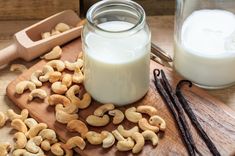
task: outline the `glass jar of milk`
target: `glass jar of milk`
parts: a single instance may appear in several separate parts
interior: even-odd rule
[[[192,81],[196,84],[202,87],[211,89],[222,88],[232,85],[235,81],[235,37],[235,0],[177,0],[174,42],[174,67],[176,71],[184,77]]]
[[[142,7],[133,1],[125,0],[103,0],[93,5],[87,12],[87,22],[83,30],[82,36],[84,56],[84,77],[85,75],[84,84],[85,88],[91,95],[94,99],[102,103],[112,103],[118,105],[123,105],[135,102],[144,96],[148,90],[150,81],[149,75],[150,65],[150,49],[151,35],[148,27],[146,21],[145,13]]]

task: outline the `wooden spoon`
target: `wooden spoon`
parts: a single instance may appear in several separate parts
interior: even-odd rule
[[[55,46],[64,44],[69,41],[81,35],[81,33],[82,25],[78,26],[77,25],[81,20],[75,12],[71,10],[67,10],[56,14],[41,21],[25,29],[14,34],[14,43],[4,49],[0,50],[0,66],[8,63],[13,60],[17,58],[21,58],[27,61],[29,61],[33,59],[50,50]],[[45,39],[41,39],[41,33],[46,32],[50,32],[57,24],[62,22],[65,23],[73,27],[73,28],[57,35],[55,35]]]

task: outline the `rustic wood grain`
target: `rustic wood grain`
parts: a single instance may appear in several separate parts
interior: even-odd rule
[[[204,127],[209,136],[213,141],[222,155],[231,155],[235,154],[235,112],[231,110],[228,106],[209,95],[204,91],[194,86],[190,89],[185,87],[184,92],[202,126]],[[137,155],[144,156],[167,155],[187,155],[186,151],[174,120],[171,114],[159,95],[156,91],[152,81],[149,90],[146,96],[142,99],[134,104],[119,108],[123,111],[128,107],[142,105],[151,105],[155,107],[159,110],[159,115],[163,117],[167,124],[167,129],[165,133],[161,133],[161,138],[157,147],[152,147],[150,143],[146,144],[142,152]],[[31,73],[37,69],[41,69],[46,62],[43,59],[21,75],[7,87],[7,94],[14,103],[21,108],[26,108],[30,110],[30,115],[40,122],[47,123],[49,127],[56,131],[62,141],[66,141],[70,137],[79,134],[77,133],[70,133],[66,130],[65,126],[55,121],[54,112],[54,107],[48,105],[47,103],[40,100],[35,100],[29,103],[27,100],[29,92],[22,95],[15,94],[15,85],[20,81],[29,79]],[[101,146],[95,146],[88,143],[84,151],[77,149],[75,150],[83,156],[92,156],[95,152],[97,156],[105,156],[116,155],[121,156],[133,154],[130,152],[118,152],[115,146],[109,149],[102,149]],[[63,48],[63,55],[61,59],[64,60],[75,61],[76,57],[81,49],[81,42],[79,38]],[[171,83],[174,87],[181,78],[173,71],[169,68],[166,68],[152,61],[151,62],[151,80],[153,79],[152,70],[155,68],[159,68],[164,69]],[[93,114],[93,112],[100,104],[93,100],[92,104],[87,109],[79,111],[80,119],[84,121],[88,115]],[[195,141],[203,155],[210,155],[208,150],[192,126],[191,127]],[[113,131],[116,127],[111,123],[103,128],[97,128],[89,126],[89,129],[99,132],[103,130]],[[122,124],[123,124],[125,128],[130,128],[136,125],[125,120]],[[47,83],[41,88],[46,90],[48,94],[52,94],[49,87],[51,86]]]

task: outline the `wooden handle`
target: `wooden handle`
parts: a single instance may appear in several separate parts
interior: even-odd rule
[[[0,51],[0,66],[6,64],[15,59],[18,58],[17,47],[17,45],[15,44],[13,44],[1,50]]]

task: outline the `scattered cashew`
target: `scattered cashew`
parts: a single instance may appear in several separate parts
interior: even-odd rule
[[[72,84],[72,76],[69,74],[64,74],[62,77],[62,84],[68,87],[70,87]]]
[[[0,112],[0,127],[3,127],[5,124],[7,120],[7,116],[2,112]]]
[[[15,90],[17,94],[22,94],[25,90],[29,89],[31,91],[37,88],[36,87],[36,86],[33,82],[25,80],[26,81],[20,81],[16,86]]]
[[[139,120],[138,124],[141,130],[142,128],[143,131],[148,130],[150,130],[154,132],[158,132],[159,130],[160,129],[156,126],[153,126],[149,124],[147,119],[143,118]]]
[[[41,145],[42,150],[47,151],[49,151],[51,148],[50,142],[48,140],[44,140],[42,141],[40,147]]]
[[[56,82],[60,80],[62,76],[61,72],[55,71],[53,72],[51,72],[49,76],[49,82],[52,83]]]
[[[72,120],[78,119],[78,114],[70,114],[65,112],[61,110],[56,110],[56,120],[61,123],[66,124]]]
[[[80,133],[82,138],[85,138],[86,133],[88,132],[88,128],[85,123],[79,120],[70,120],[72,121],[68,122],[67,127],[68,130],[72,132],[75,132],[73,131]]]
[[[73,156],[73,150],[71,149],[66,148],[68,147],[62,146],[61,146],[65,153],[65,156]]]
[[[39,146],[43,140],[41,136],[36,136],[30,139],[29,140],[26,145],[25,147],[27,150],[28,151],[35,154],[39,152],[40,148]]]
[[[62,32],[57,31],[59,30],[52,29],[51,34],[51,36],[57,35],[61,33]]]
[[[70,26],[64,23],[59,23],[55,26],[55,30],[56,30],[62,33],[63,32],[64,32],[70,29]]]
[[[83,60],[79,59],[75,62],[64,61],[66,69],[71,70],[69,71],[73,71],[77,68],[81,68],[83,65]]]
[[[41,89],[36,89],[32,91],[31,92],[28,97],[28,100],[31,101],[34,99],[32,98],[36,98],[36,97],[40,99],[45,99],[47,96],[47,94],[45,90]]]
[[[51,36],[50,32],[45,32],[41,34],[42,39],[45,39],[50,37]]]
[[[138,153],[142,150],[145,143],[145,140],[141,133],[137,132],[134,132],[131,137],[133,138],[136,143],[133,148],[132,151],[134,153]]]
[[[65,155],[64,154],[64,152],[61,146],[61,143],[56,143],[51,146],[51,151],[54,155],[59,156]]]
[[[90,131],[88,132],[87,132],[85,136],[88,142],[93,145],[97,145],[102,144],[103,140],[107,137],[107,133],[103,133],[101,134],[94,131]]]
[[[52,91],[55,93],[60,94],[64,94],[67,90],[68,89],[66,85],[63,85],[61,82],[57,81],[59,82],[54,82],[51,86]]]
[[[107,112],[114,109],[116,107],[112,104],[104,104],[100,106],[94,111],[94,115],[98,116],[102,116]]]
[[[157,113],[157,109],[155,107],[147,105],[143,105],[145,106],[138,106],[137,108],[137,112],[147,114],[150,116],[156,115]]]
[[[111,133],[107,131],[103,131],[102,130],[101,135],[106,136],[103,140],[102,143],[102,147],[104,148],[108,148],[112,146],[115,142],[115,138],[112,133]]]
[[[20,132],[26,133],[28,129],[27,128],[27,127],[24,122],[20,119],[16,119],[12,120],[11,124],[12,128],[13,128]]]
[[[0,155],[3,156],[7,156],[8,154],[11,150],[11,145],[8,143],[0,143]]]
[[[44,141],[45,139],[48,140],[52,140],[56,139],[56,134],[54,130],[50,129],[44,129],[40,131],[38,135],[39,136],[41,136]]]
[[[74,83],[78,83],[79,84],[83,82],[84,78],[84,76],[80,69],[81,68],[75,67],[74,73],[72,79],[72,80]]]
[[[60,58],[62,53],[62,48],[61,50],[60,46],[57,46],[55,47],[49,52],[40,58],[44,58],[46,60],[51,60]]]
[[[119,141],[118,141],[117,145],[117,149],[120,151],[127,151],[131,150],[134,146],[135,143],[134,142],[132,138],[128,137],[129,138]]]
[[[126,118],[131,122],[135,123],[139,123],[137,122],[142,118],[142,114],[138,112],[136,112],[136,108],[135,107],[131,107],[131,108],[126,109],[125,114]]]
[[[37,70],[31,74],[30,80],[38,87],[42,86],[42,82],[40,80],[39,82],[39,77],[43,75],[43,71],[41,70]]]
[[[110,110],[108,113],[109,115],[114,116],[113,119],[113,124],[116,124],[114,125],[119,124],[124,120],[125,117],[122,111],[118,109],[113,109],[115,110]]]
[[[43,71],[43,76],[40,76],[39,79],[41,82],[47,82],[49,79],[50,72],[51,74],[54,70],[51,66],[47,65],[46,64],[43,68],[42,73]]]
[[[158,143],[158,139],[159,141],[157,134],[150,130],[144,130],[146,131],[142,132],[142,134],[145,140],[151,140],[153,146],[156,146]]]
[[[72,103],[68,104],[70,105],[64,106],[61,104],[57,104],[55,109],[57,110],[61,110],[65,112],[71,114],[79,112],[78,111],[78,106]]]
[[[72,149],[73,148],[78,147],[82,150],[85,148],[86,144],[84,140],[82,140],[84,139],[78,136],[74,136],[76,137],[73,137],[67,140],[66,145],[68,149]]]
[[[18,132],[14,134],[14,139],[16,140],[15,143],[15,148],[17,149],[21,149],[25,147],[27,142],[27,139],[24,133],[22,132]]]
[[[39,123],[39,124],[32,126],[26,134],[26,135],[28,138],[32,138],[38,135],[38,133],[42,130],[47,128],[47,125],[44,123]]]
[[[20,115],[14,112],[14,110],[10,109],[7,110],[7,115],[8,117],[11,121],[15,119],[21,119],[23,122],[26,118],[27,119],[29,113],[27,109],[24,109],[22,110]]]
[[[119,141],[122,141],[126,139],[120,134],[118,130],[113,130],[112,133],[115,138]]]
[[[32,118],[28,118],[24,120],[24,123],[28,126],[26,127],[30,128],[38,124],[38,122],[34,119]]]
[[[27,68],[25,65],[21,64],[12,64],[10,68],[10,71],[18,71],[22,72],[28,69]]]
[[[46,65],[48,65],[60,72],[64,70],[65,68],[64,62],[60,60],[51,60],[53,61],[49,61]]]
[[[70,104],[70,100],[66,97],[62,95],[56,94],[54,94],[48,97],[48,101],[49,105],[53,105],[62,104],[65,106],[69,105]]]
[[[26,149],[18,149],[14,150],[12,155],[15,156],[45,156],[44,152],[42,151],[44,150],[39,149],[39,152],[35,154],[33,153],[28,152]]]
[[[134,132],[139,132],[139,127],[138,126],[134,126],[134,127],[128,130],[124,129],[125,128],[121,125],[119,125],[117,129],[122,136],[125,137],[131,137]]]
[[[100,126],[104,126],[108,124],[110,120],[109,116],[107,115],[103,115],[105,116],[100,117],[93,115],[89,115],[86,119],[86,121],[89,125],[99,127]]]
[[[156,115],[155,115],[151,117],[150,116],[149,122],[151,125],[158,126],[161,131],[165,131],[166,127],[166,123],[160,116]]]

